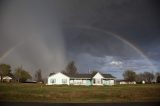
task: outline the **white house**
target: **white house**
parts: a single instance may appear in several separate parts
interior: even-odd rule
[[[48,80],[47,85],[60,85],[64,84],[69,85],[87,85],[85,86],[94,85],[102,85],[100,86],[107,85],[114,85],[115,83],[115,77],[111,76],[113,75],[107,74],[102,74],[98,72],[97,73],[93,75],[94,74],[73,74],[75,75],[68,74],[64,74],[60,72],[53,74],[48,77]]]

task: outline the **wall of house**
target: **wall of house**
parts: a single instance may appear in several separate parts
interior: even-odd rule
[[[99,73],[98,73],[93,77],[92,81],[92,85],[103,85],[103,79],[104,77]]]
[[[91,85],[91,80],[83,79],[75,79],[73,80],[74,79],[70,80],[70,85]]]
[[[110,79],[108,80],[103,80],[103,84],[106,85],[115,85],[115,83],[114,79]]]
[[[99,72],[92,78],[99,79],[104,78]]]
[[[51,85],[60,85],[65,84],[69,85],[70,78],[67,76],[61,73],[57,73],[49,77],[48,78],[48,83],[46,84]]]

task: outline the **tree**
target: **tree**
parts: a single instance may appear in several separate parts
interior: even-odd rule
[[[37,82],[43,82],[41,71],[41,69],[38,69],[35,73],[35,78]]]
[[[98,72],[100,72],[96,70],[92,70],[91,73],[93,75],[94,75]]]
[[[26,82],[27,79],[31,79],[32,78],[30,74],[21,67],[19,67],[15,69],[15,71],[14,75],[17,81],[20,82]]]
[[[11,71],[11,66],[7,64],[0,64],[0,72],[1,82],[3,82],[3,77],[9,75],[10,75]]]
[[[154,74],[150,72],[144,72],[143,75],[144,73],[144,78],[146,82],[151,83],[154,78]]]
[[[128,81],[135,81],[136,77],[136,73],[134,71],[130,70],[126,70],[123,74],[124,79]]]
[[[144,74],[142,73],[140,73],[136,75],[136,82],[141,82],[146,79],[144,79]]]
[[[160,83],[160,72],[157,72],[155,75],[156,82],[159,83]]]
[[[158,76],[156,80],[157,83],[160,83],[160,76]]]
[[[75,65],[74,61],[72,61],[67,65],[66,69],[66,73],[70,74],[74,74],[78,73],[77,70],[76,66]]]
[[[61,73],[66,74],[67,73],[66,70],[62,70]],[[50,75],[56,74],[54,73],[50,73]]]
[[[156,72],[156,75],[154,76],[158,76],[156,77],[160,76],[160,72]]]

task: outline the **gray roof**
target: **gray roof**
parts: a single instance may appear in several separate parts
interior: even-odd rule
[[[71,78],[90,78],[94,77],[95,74],[66,74],[65,72],[65,75],[69,76]],[[116,78],[110,74],[100,74],[105,78]]]
[[[110,74],[100,74],[105,78],[116,78]]]
[[[62,73],[65,75],[71,78],[85,78],[90,79],[94,77],[97,73],[93,74],[72,74]],[[105,78],[116,78],[110,74],[105,74],[99,73]],[[50,76],[51,76],[55,74],[56,73],[50,73],[49,77]]]
[[[49,76],[51,76],[55,74],[54,72],[52,73],[50,73]]]
[[[64,74],[70,77],[71,78],[92,78],[92,74]]]

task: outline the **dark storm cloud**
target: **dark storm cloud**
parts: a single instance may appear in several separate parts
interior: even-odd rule
[[[110,1],[99,1],[85,2],[85,3],[78,1],[80,2],[72,2],[70,5],[71,11],[69,11],[68,15],[67,13],[64,20],[63,18],[63,21],[67,28],[67,25],[74,25],[91,26],[118,34],[126,39],[130,42],[139,47],[142,51],[146,52],[150,51],[150,48],[157,48],[157,44],[159,44],[160,40],[159,33],[160,35],[159,28],[159,22],[157,13],[155,10],[154,6],[155,2],[153,0],[153,2],[149,0],[140,0],[142,1],[136,0],[135,1],[129,0],[123,0],[117,1],[119,2],[112,0],[113,1],[108,0]],[[68,31],[71,36],[73,35],[77,36],[78,42],[81,42],[79,43],[75,43],[78,47],[79,45],[83,46],[83,41],[84,43],[86,42],[91,43],[91,45],[87,45],[85,46],[92,46],[94,47],[89,47],[87,48],[94,49],[93,51],[92,49],[93,53],[95,49],[97,45],[92,44],[93,40],[93,39],[96,40],[96,43],[100,42],[100,47],[97,48],[101,49],[101,47],[104,52],[105,50],[103,46],[106,46],[106,42],[103,43],[104,40],[106,40],[106,36],[102,36],[97,39],[91,32],[90,35],[92,35],[92,38],[87,38],[87,41],[85,37],[78,37],[83,35],[86,36],[85,34],[81,34],[78,32],[74,33],[75,28],[68,28],[69,31]],[[101,53],[105,53],[100,50],[100,55]],[[71,45],[68,46],[71,47]],[[79,29],[82,30],[84,29]]]
[[[114,36],[108,33],[103,31],[99,31],[92,29],[85,29],[85,26],[83,29],[83,27],[79,29],[72,27],[69,30],[68,27],[66,33],[65,31],[66,46],[68,51],[71,51],[75,53],[76,54],[85,53],[89,53],[96,56],[102,56],[109,55],[125,57],[138,57],[139,55],[135,50],[135,49],[131,47],[121,40]]]
[[[87,67],[85,69],[83,66],[82,70],[87,69],[93,65],[88,65],[89,63],[94,64],[93,68],[99,69],[104,66],[104,63],[99,63],[93,59],[89,62],[85,62],[82,60],[91,60],[87,58],[86,59],[82,58],[76,58],[73,55],[77,55],[82,53],[88,53],[93,56],[97,57],[97,56],[103,59],[105,55],[120,57],[123,60],[124,64],[128,64],[130,65],[121,68],[119,67],[117,68],[109,66],[103,68],[104,70],[113,72],[115,70],[124,70],[128,68],[130,69],[142,71],[149,71],[154,70],[153,67],[148,64],[145,59],[141,59],[133,61],[127,58],[133,57],[137,59],[138,55],[134,49],[128,46],[119,40],[110,35],[90,29],[80,28],[74,28],[74,26],[90,26],[96,28],[101,29],[112,32],[118,35],[127,40],[146,55],[154,64],[156,58],[156,60],[160,59],[159,52],[160,52],[159,45],[160,40],[159,33],[160,35],[159,28],[160,30],[159,21],[159,16],[156,8],[155,7],[155,1],[145,0],[138,1],[138,0],[132,1],[134,0],[123,0],[117,1],[111,0],[113,1],[99,1],[87,2],[83,3],[83,2],[74,3],[70,5],[72,9],[68,15],[67,13],[63,22],[64,26],[65,24],[64,32],[66,35],[66,42],[67,50],[74,52],[72,55],[75,60],[79,62],[77,63]],[[156,63],[158,62],[160,61],[156,61]]]

